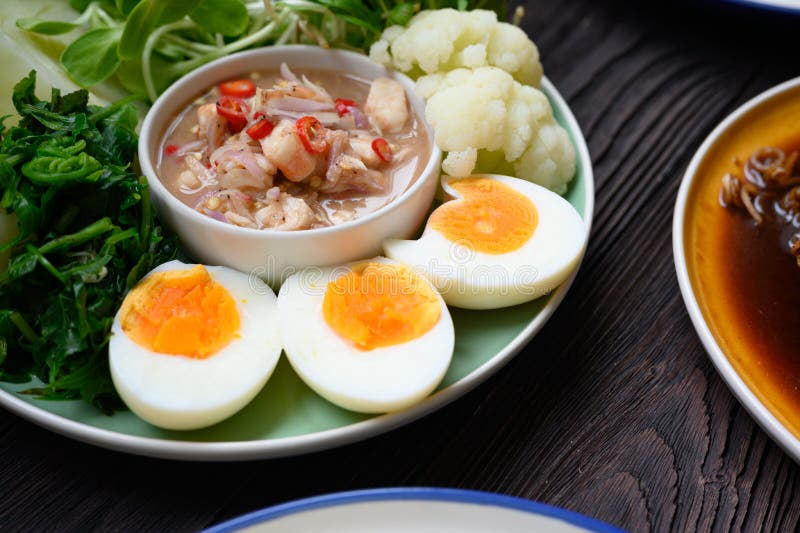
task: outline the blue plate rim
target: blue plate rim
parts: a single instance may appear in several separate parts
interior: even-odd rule
[[[300,499],[272,506],[239,516],[206,529],[203,533],[230,533],[245,527],[266,522],[290,515],[312,510],[356,503],[386,501],[413,500],[466,503],[499,507],[552,518],[598,533],[624,533],[624,530],[578,513],[543,503],[503,494],[466,489],[427,487],[387,487],[339,492]]]
[[[771,12],[789,14],[800,15],[800,4],[794,7],[772,3],[764,0],[723,0],[724,2],[741,7],[757,9]]]

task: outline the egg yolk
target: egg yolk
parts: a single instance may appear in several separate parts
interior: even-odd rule
[[[460,200],[445,203],[434,211],[429,220],[430,227],[441,233],[448,240],[465,246],[479,252],[496,255],[515,251],[524,245],[532,236],[538,224],[538,211],[531,200],[511,187],[499,181],[487,178],[467,178],[450,181],[450,185],[463,196]]]
[[[365,350],[399,344],[415,339],[426,333],[438,322],[441,312],[441,303],[427,282],[404,266],[379,263],[369,263],[356,267],[350,272],[329,283],[326,289],[323,302],[323,315],[329,326],[341,336],[351,341],[359,348]]]
[[[197,265],[191,269],[155,273],[140,283],[126,296],[121,309],[121,326],[126,335],[137,344],[154,352],[200,358],[208,358],[239,336],[240,318],[234,299],[225,287],[213,280],[203,265]]]

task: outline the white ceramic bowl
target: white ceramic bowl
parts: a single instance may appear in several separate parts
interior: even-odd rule
[[[673,218],[673,251],[676,270],[681,292],[690,317],[699,336],[714,365],[732,392],[761,427],[796,461],[800,462],[800,442],[784,424],[773,414],[744,381],[729,359],[733,354],[726,354],[715,337],[709,324],[713,322],[713,318],[709,320],[703,313],[689,273],[685,228],[688,213],[687,209],[691,192],[698,172],[704,161],[719,142],[730,142],[732,132],[773,101],[786,97],[789,92],[797,92],[800,87],[800,78],[796,78],[777,86],[751,99],[736,110],[714,129],[701,146],[692,160],[683,178],[677,198]]]
[[[387,238],[410,238],[424,221],[437,188],[442,152],[433,144],[433,132],[428,124],[422,121],[431,143],[431,156],[421,175],[404,193],[385,206],[353,221],[330,227],[289,232],[243,228],[217,221],[194,210],[171,194],[158,177],[155,167],[162,139],[175,116],[204,90],[220,82],[254,71],[277,70],[284,61],[294,70],[315,69],[344,72],[366,79],[388,76],[397,80],[405,87],[411,108],[419,118],[424,117],[424,102],[414,94],[412,80],[400,73],[388,70],[360,54],[341,50],[326,50],[318,47],[297,45],[293,46],[273,46],[236,54],[217,60],[194,71],[179,80],[157,99],[145,118],[141,129],[138,152],[141,169],[149,182],[152,198],[162,220],[178,234],[186,250],[199,261],[212,265],[223,265],[256,275],[276,285],[297,269],[309,266],[328,266],[379,255],[382,241]]]

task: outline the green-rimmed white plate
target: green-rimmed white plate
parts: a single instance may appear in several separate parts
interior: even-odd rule
[[[50,430],[78,440],[112,449],[144,455],[187,460],[242,460],[295,455],[337,446],[369,437],[403,425],[443,406],[464,394],[485,380],[509,361],[542,327],[562,301],[574,278],[574,275],[551,295],[536,301],[510,308],[488,311],[451,310],[456,332],[455,351],[451,365],[443,381],[435,393],[420,403],[404,411],[375,416],[354,413],[337,407],[318,396],[296,376],[284,357],[263,390],[250,404],[230,419],[206,429],[183,432],[165,430],[149,425],[127,410],[108,417],[82,401],[57,402],[40,400],[18,393],[33,385],[0,383],[0,406]],[[577,151],[577,173],[565,197],[583,216],[588,234],[591,224],[594,199],[593,177],[590,157],[578,124],[561,96],[548,80],[544,79],[541,87],[550,100],[557,120],[569,133]],[[23,76],[31,66],[58,71],[47,56],[29,59],[24,46],[15,50],[4,46],[4,55],[12,54],[3,63],[16,62]],[[10,95],[12,86],[20,76],[10,78],[4,73],[0,80],[0,95]],[[0,18],[0,41],[11,39],[10,20]],[[44,82],[54,79],[46,76]]]

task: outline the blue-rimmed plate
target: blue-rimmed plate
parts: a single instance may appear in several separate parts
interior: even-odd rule
[[[763,10],[783,13],[796,14],[800,15],[800,0],[724,0],[726,3]]]
[[[431,488],[384,488],[338,493],[289,502],[241,516],[211,528],[205,533],[226,533],[233,532],[270,533],[292,531],[312,531],[316,533],[377,533],[411,531],[418,533],[451,531],[460,533],[499,532],[506,533],[544,531],[552,533],[595,532],[622,532],[618,528],[573,512],[548,505],[510,496],[470,490]]]

